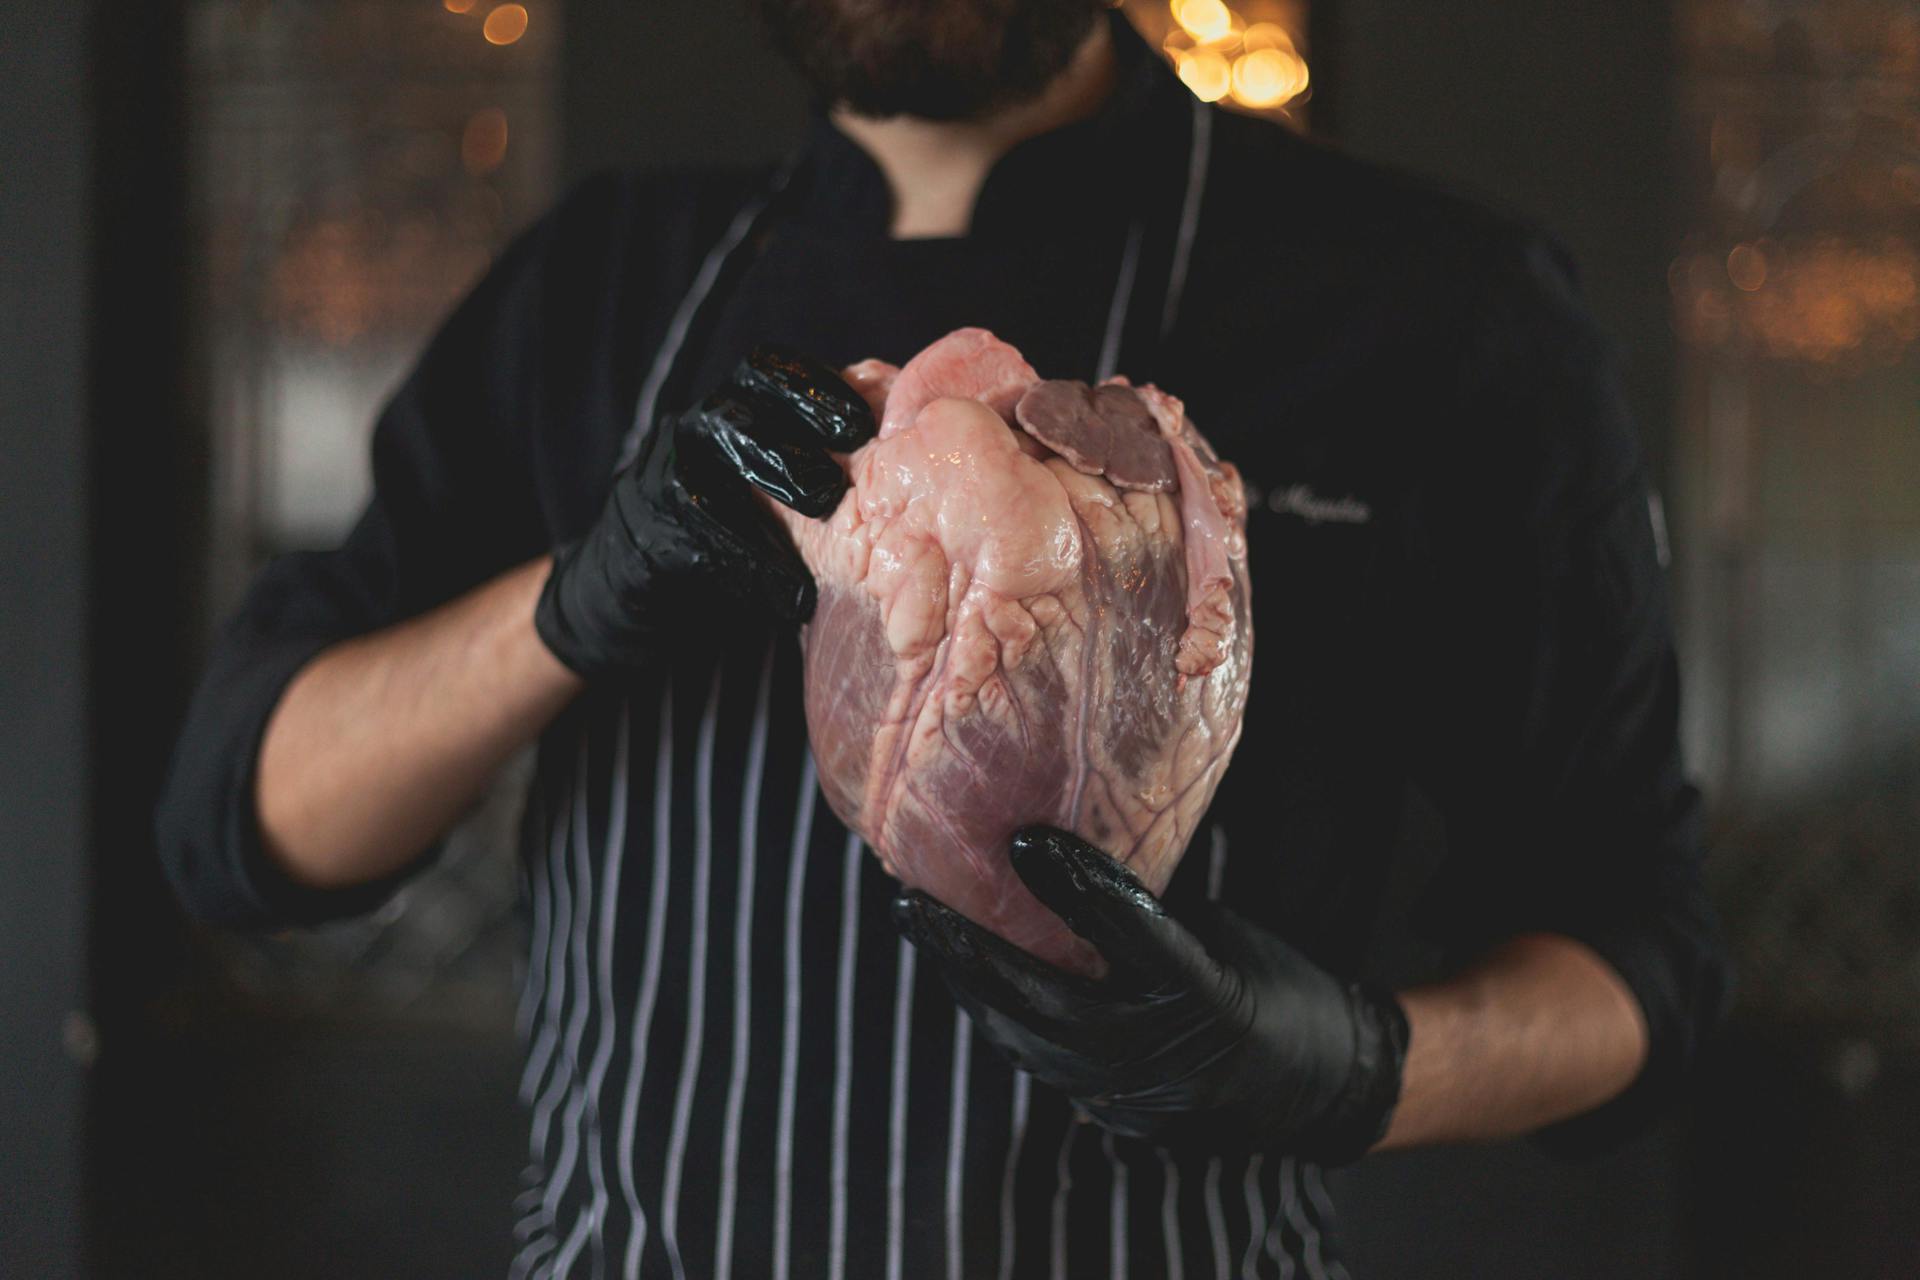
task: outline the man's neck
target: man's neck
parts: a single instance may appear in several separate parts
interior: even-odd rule
[[[873,158],[887,180],[893,198],[892,236],[903,239],[954,236],[966,233],[981,186],[994,163],[1020,141],[1093,115],[1111,92],[1115,74],[1114,52],[1107,23],[1098,21],[1068,67],[1038,97],[1009,107],[981,121],[943,122],[908,116],[879,119],[857,116],[843,106],[833,108],[832,121]]]

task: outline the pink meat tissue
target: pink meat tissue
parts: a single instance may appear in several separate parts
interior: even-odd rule
[[[780,510],[819,587],[818,609],[803,633],[807,724],[823,791],[834,811],[876,851],[890,873],[1042,958],[1086,973],[1100,970],[1097,956],[1024,888],[1008,862],[1008,836],[1022,823],[1045,822],[1070,830],[1121,860],[1156,894],[1165,888],[1223,774],[1241,731],[1252,649],[1243,488],[1233,466],[1219,460],[1170,394],[1117,377],[1099,386],[1041,379],[1014,348],[982,329],[958,329],[899,367],[868,359],[843,371],[880,420],[878,438],[845,458],[853,486],[830,518],[814,522]]]

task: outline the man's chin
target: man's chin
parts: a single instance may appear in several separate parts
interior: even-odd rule
[[[776,44],[808,81],[819,99],[876,120],[904,116],[951,122],[977,120],[1039,95],[1069,65],[1103,10],[1096,0],[760,0],[758,6]]]
[[[850,86],[836,97],[821,96],[854,116],[875,120],[906,117],[942,123],[960,123],[986,120],[997,112],[1037,96],[1037,92],[982,92],[983,86],[976,80],[943,85],[924,80],[904,86]]]

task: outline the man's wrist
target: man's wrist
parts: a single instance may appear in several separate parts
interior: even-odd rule
[[[536,635],[549,654],[580,679],[591,680],[595,674],[592,664],[586,660],[587,644],[580,634],[565,596],[567,585],[566,570],[580,552],[582,542],[576,541],[556,548],[533,608],[532,617]]]
[[[579,539],[556,548],[550,570],[533,609],[534,630],[549,653],[577,677],[591,683],[645,663],[654,645],[632,608],[638,594],[643,562],[629,543],[622,542],[622,531],[604,518]]]
[[[1298,1153],[1329,1167],[1353,1163],[1375,1147],[1387,1133],[1401,1095],[1406,1057],[1410,1040],[1410,1024],[1406,1011],[1394,994],[1354,983],[1347,989],[1355,1031],[1355,1058],[1344,1089],[1318,1120],[1291,1145]]]

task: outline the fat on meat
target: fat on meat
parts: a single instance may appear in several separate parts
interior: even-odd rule
[[[1235,468],[1219,459],[1169,393],[1116,378],[1100,386],[1040,378],[1015,349],[983,329],[958,329],[899,367],[868,359],[844,371],[882,424],[877,439],[845,458],[852,488],[829,519],[813,522],[776,507],[819,585],[819,607],[803,631],[806,719],[823,791],[834,811],[874,849],[889,872],[1043,959],[1083,972],[1100,972],[1099,957],[1024,888],[1008,862],[1008,839],[1017,826],[1038,821],[1069,829],[1127,864],[1154,893],[1164,889],[1205,811],[1240,736],[1252,651],[1243,490]]]

